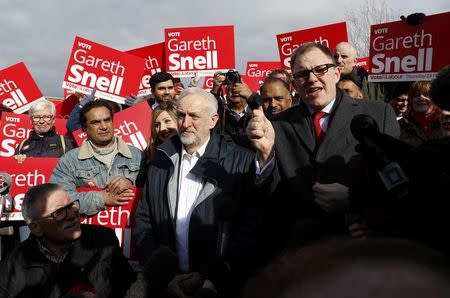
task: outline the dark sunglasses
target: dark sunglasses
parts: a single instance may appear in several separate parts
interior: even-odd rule
[[[74,212],[78,213],[80,206],[79,200],[75,200],[70,203],[58,209],[46,216],[45,216],[33,221],[39,221],[44,220],[50,218],[52,218],[57,222],[61,221],[67,218],[68,211],[69,209],[74,211]]]

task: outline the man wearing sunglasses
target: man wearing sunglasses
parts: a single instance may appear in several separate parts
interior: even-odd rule
[[[15,151],[14,157],[20,164],[28,157],[61,157],[66,152],[76,147],[75,143],[71,138],[57,134],[54,126],[56,110],[54,104],[46,100],[39,100],[32,103],[29,110],[30,119],[33,129],[28,139],[20,142]]]
[[[30,237],[14,249],[0,264],[0,297],[15,297],[79,297],[92,294],[96,297],[123,297],[135,276],[123,254],[114,233],[111,229],[99,226],[80,225],[79,210],[79,202],[71,200],[68,193],[56,184],[47,183],[30,188],[24,198],[22,208],[23,217],[31,231]]]
[[[350,132],[350,122],[355,115],[366,114],[374,118],[383,133],[398,137],[399,129],[394,112],[391,107],[382,102],[353,99],[336,86],[340,76],[340,72],[329,49],[319,43],[307,43],[297,48],[291,58],[291,68],[294,79],[293,83],[302,100],[300,104],[280,113],[271,123],[264,115],[263,110],[254,110],[253,117],[248,126],[247,132],[257,150],[257,183],[267,185],[271,198],[267,211],[265,235],[270,234],[275,239],[272,254],[289,245],[302,245],[308,242],[322,237],[347,232],[343,213],[348,211],[349,161],[358,154],[355,150],[355,146],[358,142]]]

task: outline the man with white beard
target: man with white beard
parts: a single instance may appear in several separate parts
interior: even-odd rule
[[[217,113],[218,105],[216,98],[211,94],[199,88],[188,88],[181,93],[177,101],[178,134],[158,147],[156,157],[149,165],[148,176],[143,196],[137,209],[135,233],[137,250],[142,264],[148,268],[153,267],[146,263],[161,251],[161,246],[167,247],[173,252],[172,257],[166,255],[169,261],[175,259],[178,268],[166,275],[171,276],[157,285],[150,285],[151,289],[178,297],[190,296],[201,290],[219,291],[230,286],[224,281],[229,274],[227,268],[230,233],[242,201],[248,200],[251,195],[252,176],[251,174],[255,153],[235,145],[230,139],[210,132],[215,126],[219,117]],[[168,266],[162,266],[166,273]],[[152,275],[162,276],[161,272]],[[154,292],[149,295],[158,295]]]

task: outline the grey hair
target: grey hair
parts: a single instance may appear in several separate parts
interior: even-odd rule
[[[51,102],[45,99],[41,99],[31,103],[29,111],[29,115],[31,116],[35,114],[37,112],[50,108],[52,117],[53,116],[54,118],[56,114],[56,109],[54,104]]]
[[[196,87],[191,87],[183,90],[180,94],[177,100],[177,103],[179,103],[181,99],[182,99],[187,96],[192,95],[196,95],[200,96],[204,99],[205,103],[205,107],[207,108],[211,115],[217,113],[218,109],[218,104],[217,100],[214,96],[214,95],[200,88]]]
[[[52,183],[45,183],[43,184],[37,185],[30,188],[26,193],[23,200],[22,207],[22,215],[26,223],[28,224],[38,219],[42,216],[42,211],[40,207],[51,194],[58,190],[64,190],[60,185]]]

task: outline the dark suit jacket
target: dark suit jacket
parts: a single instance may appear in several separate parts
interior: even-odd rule
[[[355,150],[355,146],[358,142],[352,135],[350,131],[350,124],[353,117],[359,114],[366,114],[374,118],[378,124],[381,132],[397,137],[399,136],[399,127],[392,107],[382,102],[363,100],[356,100],[350,97],[337,87],[336,101],[331,113],[328,129],[320,145],[316,145],[311,116],[304,102],[283,112],[274,120],[276,165],[272,177],[268,181],[271,197],[269,201],[270,208],[266,208],[266,229],[272,230],[274,237],[285,244],[278,243],[274,245],[286,246],[286,241],[293,240],[295,246],[304,244],[309,241],[327,235],[346,232],[346,228],[343,214],[326,214],[314,201],[312,186],[315,182],[324,183],[332,183],[336,182],[349,186],[351,178],[350,174],[349,163],[358,154]]]

